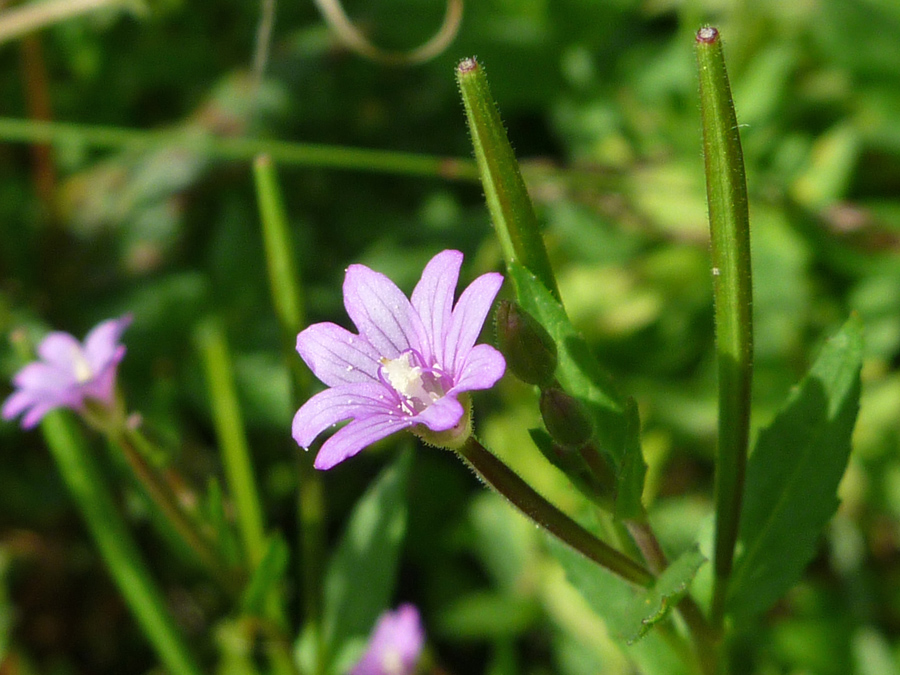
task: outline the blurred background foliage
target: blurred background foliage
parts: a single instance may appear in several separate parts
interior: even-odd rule
[[[756,341],[753,427],[767,423],[828,334],[853,310],[863,317],[866,333],[863,403],[840,511],[807,577],[774,610],[738,637],[735,673],[900,673],[900,196],[900,5],[893,0],[469,0],[457,38],[443,55],[421,66],[388,68],[341,49],[310,1],[280,1],[268,69],[258,88],[249,72],[261,7],[253,0],[207,3],[159,0],[115,6],[0,46],[0,115],[224,137],[248,136],[468,158],[471,152],[452,67],[474,53],[484,65],[536,203],[567,308],[601,360],[640,404],[650,476],[645,497],[666,548],[673,554],[708,536],[715,424],[712,304],[693,36],[702,23],[716,23],[723,36],[746,155],[753,233]],[[99,150],[75,139],[44,151],[0,138],[0,334],[24,326],[34,335],[51,326],[81,335],[102,318],[133,312],[121,380],[130,405],[172,452],[167,460],[185,477],[184,498],[193,500],[218,468],[202,370],[192,335],[197,318],[217,314],[227,327],[269,521],[290,536],[296,529],[296,449],[287,432],[294,407],[279,356],[249,162],[216,160],[186,149]],[[628,661],[544,550],[544,540],[447,453],[420,447],[412,469],[409,519],[397,596],[421,606],[438,661],[454,673],[628,673]],[[38,436],[0,423],[0,674],[145,672],[155,661],[99,561]],[[279,169],[305,285],[308,320],[347,323],[340,292],[344,267],[358,261],[386,272],[408,291],[433,253],[452,246],[466,252],[465,278],[502,266],[478,183],[462,179],[283,166]],[[152,532],[143,503],[121,482],[121,499],[181,626],[212,662],[240,649],[247,630],[227,615],[227,602]],[[508,378],[494,391],[477,397],[476,423],[486,442],[544,493],[569,510],[585,506],[532,446],[526,430],[538,422],[535,391]],[[436,0],[347,0],[346,10],[373,41],[388,49],[409,49],[431,36],[445,9]],[[389,441],[325,475],[330,535],[337,536],[352,505],[398,443]],[[0,346],[0,374],[5,383],[20,364],[6,340]]]

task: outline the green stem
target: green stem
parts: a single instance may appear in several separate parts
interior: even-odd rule
[[[488,84],[485,72],[473,57],[461,61],[457,68],[457,78],[464,105],[477,164],[487,203],[507,264],[516,262],[524,266],[541,281],[558,301],[560,295],[533,206]]]
[[[228,485],[235,502],[238,525],[251,570],[262,560],[265,550],[265,536],[262,513],[245,431],[236,393],[230,356],[222,329],[214,319],[208,319],[199,326],[196,333],[196,340],[205,367],[214,423]]]
[[[728,584],[733,566],[734,551],[738,535],[748,447],[752,369],[752,293],[747,189],[739,132],[718,30],[705,27],[697,33],[696,52],[699,71],[701,108],[711,236],[712,268],[715,302],[717,357],[719,377],[719,411],[715,493],[716,516],[713,597],[711,615],[713,626],[719,630],[723,625]]]
[[[655,577],[645,568],[600,540],[543,497],[475,439],[472,435],[456,452],[468,463],[485,482],[536,523],[586,557],[633,584],[644,587],[652,585]]]
[[[128,430],[111,436],[111,441],[118,447],[135,477],[142,486],[148,496],[188,547],[209,571],[225,588],[235,591],[236,576],[223,565],[215,549],[198,528],[196,522],[186,513],[172,490],[170,485],[156,469],[150,466],[144,456],[136,449],[148,442],[135,430]]]
[[[44,416],[42,431],[67,486],[79,509],[106,564],[145,635],[155,648],[166,669],[175,675],[202,675],[202,671],[194,660],[164,602],[162,593],[155,584],[124,522],[117,511],[112,495],[108,490],[93,456],[73,421],[62,412],[54,412]]]
[[[276,171],[270,155],[259,155],[254,159],[253,166],[271,295],[276,315],[283,332],[293,341],[302,326],[304,314],[302,289],[293,253],[294,249]]]
[[[303,287],[292,252],[294,250],[277,175],[271,156],[259,155],[254,161],[254,172],[272,301],[281,329],[283,359],[291,375],[294,398],[298,402],[305,399],[308,389],[308,373],[303,368],[294,348],[297,334],[304,326]],[[298,461],[299,489],[297,508],[302,567],[300,571],[303,587],[304,611],[307,629],[319,637],[322,609],[323,565],[325,549],[324,519],[325,503],[321,475],[314,469],[310,458],[300,454]]]
[[[204,362],[211,399],[212,412],[226,476],[235,504],[239,529],[251,569],[255,570],[262,560],[266,551],[265,532],[261,506],[248,444],[234,381],[232,364],[224,332],[215,319],[207,319],[198,327],[195,337]],[[269,643],[269,656],[274,675],[292,675],[295,671],[290,654],[280,640]],[[267,596],[265,606],[266,616],[281,628],[286,625],[285,611],[282,599],[275,591]]]
[[[473,161],[454,158],[326,145],[294,143],[274,140],[217,136],[191,128],[171,130],[151,131],[106,126],[77,124],[8,118],[0,118],[0,139],[7,142],[84,144],[97,148],[110,148],[147,151],[169,146],[181,148],[206,156],[228,160],[251,160],[259,154],[267,154],[275,162],[297,166],[306,166],[441,178],[451,180],[476,180],[478,171]]]

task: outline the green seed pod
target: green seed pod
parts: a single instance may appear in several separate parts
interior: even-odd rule
[[[555,342],[543,326],[515,303],[502,299],[498,305],[495,325],[498,347],[506,359],[507,366],[514,375],[526,383],[546,387],[552,383],[557,363],[557,350]]]
[[[546,429],[555,441],[566,447],[580,447],[591,439],[593,428],[592,421],[584,407],[578,400],[556,387],[552,387],[543,390],[540,399],[540,409]]]

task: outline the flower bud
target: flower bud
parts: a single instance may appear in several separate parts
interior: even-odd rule
[[[552,387],[543,390],[540,398],[540,409],[546,429],[555,441],[566,447],[579,447],[588,442],[592,436],[593,428],[592,420],[583,406],[578,400],[556,387]]]
[[[557,363],[557,350],[555,342],[543,326],[515,303],[502,299],[498,305],[495,324],[498,346],[506,360],[507,366],[515,376],[526,383],[541,386],[549,386],[552,382]]]

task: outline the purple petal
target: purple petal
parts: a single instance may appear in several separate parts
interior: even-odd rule
[[[412,425],[412,418],[396,416],[385,414],[380,414],[353,421],[341,429],[325,442],[321,448],[314,463],[315,469],[326,470],[331,468],[375,442]]]
[[[72,335],[64,332],[55,331],[46,335],[37,348],[38,355],[42,360],[60,370],[70,373],[74,371],[73,361],[77,358],[81,358],[82,346]]]
[[[60,406],[49,403],[37,403],[26,413],[22,420],[21,425],[23,429],[30,429],[37,425],[40,421],[47,413]]]
[[[455,427],[459,422],[465,412],[463,407],[455,397],[451,396],[445,396],[433,403],[419,414],[413,418],[414,423],[423,424],[434,431],[446,431]]]
[[[11,420],[19,415],[29,407],[38,403],[40,397],[31,391],[25,390],[17,390],[10,395],[4,402],[0,413],[5,420]]]
[[[453,394],[466,391],[487,389],[493,386],[504,374],[506,365],[505,360],[501,353],[492,346],[485,344],[480,344],[471,349],[463,362],[459,373],[449,394]]]
[[[121,344],[114,353],[109,361],[92,380],[84,384],[81,389],[84,397],[88,397],[102,402],[108,406],[112,406],[115,393],[115,388],[118,366],[125,354],[126,349]]]
[[[412,604],[404,604],[394,612],[386,612],[381,615],[371,636],[367,650],[361,659],[348,675],[410,675],[414,672],[425,641],[425,634],[418,611]]]
[[[128,314],[118,319],[110,319],[99,324],[90,331],[84,340],[84,354],[94,373],[105,367],[109,361],[114,360],[120,361],[124,355],[124,351],[120,350],[119,342],[124,331],[132,322],[132,316]]]
[[[343,287],[345,308],[362,336],[369,341],[381,357],[392,359],[411,348],[421,352],[419,336],[425,332],[409,301],[400,289],[387,277],[363,265],[355,264],[348,268]]]
[[[380,383],[368,382],[341,386],[327,389],[313,396],[296,412],[292,426],[292,436],[301,447],[308,447],[318,435],[336,423],[349,419],[389,413],[396,408],[396,394]]]
[[[459,299],[453,311],[451,323],[445,339],[445,361],[442,365],[453,373],[455,379],[479,335],[492,304],[503,282],[502,274],[490,273],[479,277],[468,286]]]
[[[319,323],[308,327],[298,335],[296,348],[299,354],[318,378],[327,385],[332,386],[354,383],[378,381],[379,353],[364,339],[333,323]]]
[[[454,250],[445,250],[432,258],[423,271],[422,275],[411,296],[411,304],[422,321],[428,345],[431,347],[432,354],[422,353],[429,365],[444,362],[443,346],[445,330],[450,326],[455,291],[464,254]]]
[[[44,391],[63,390],[68,388],[77,387],[77,383],[70,369],[63,369],[38,361],[27,364],[13,376],[13,384],[18,388]]]

